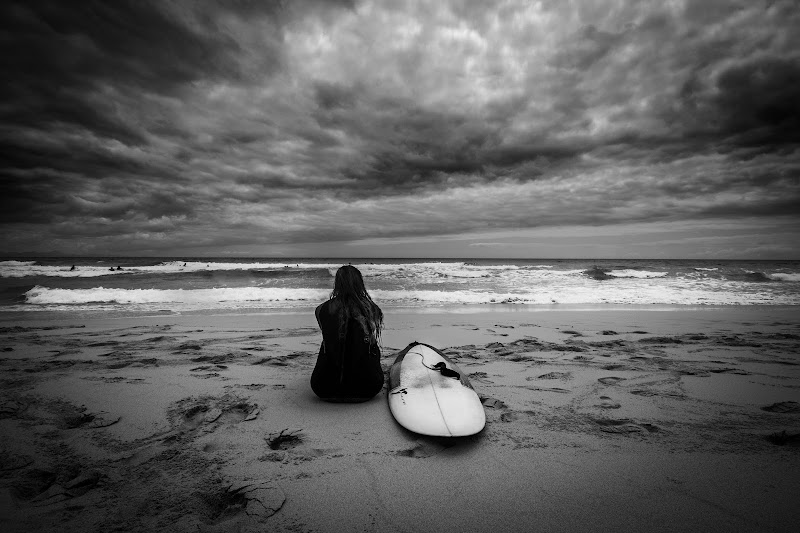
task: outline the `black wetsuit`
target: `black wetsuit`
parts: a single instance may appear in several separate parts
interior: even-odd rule
[[[315,394],[323,399],[333,401],[365,401],[375,396],[383,388],[384,376],[380,361],[380,350],[376,341],[370,340],[357,320],[350,318],[347,327],[347,334],[343,343],[339,337],[339,311],[330,300],[319,306],[317,316],[323,338],[317,362],[311,377],[311,387]]]

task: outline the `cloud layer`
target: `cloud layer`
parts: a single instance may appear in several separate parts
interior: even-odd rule
[[[488,231],[540,231],[561,227],[617,227],[693,221],[699,233],[721,220],[788,236],[797,227],[800,195],[800,37],[800,11],[793,1],[575,2],[345,2],[299,0],[290,2],[3,2],[0,29],[5,78],[0,87],[0,164],[4,252],[169,254],[178,250],[214,254],[239,249],[258,254],[281,248],[311,255],[323,243],[477,234]],[[798,247],[786,245],[777,255],[797,257]]]

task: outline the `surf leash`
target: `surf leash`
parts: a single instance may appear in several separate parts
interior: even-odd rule
[[[457,372],[447,367],[445,363],[443,362],[436,363],[433,367],[426,365],[423,358],[422,364],[427,368],[436,371],[440,372],[441,375],[445,377],[450,377],[455,379],[460,380],[460,374]]]

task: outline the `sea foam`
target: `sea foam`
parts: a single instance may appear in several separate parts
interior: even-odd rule
[[[618,282],[598,284],[588,279],[586,285],[557,285],[533,289],[510,291],[472,290],[397,290],[377,289],[369,291],[378,305],[401,306],[518,304],[538,305],[571,304],[613,304],[718,305],[734,305],[793,304],[791,297],[777,297],[772,293],[745,289],[738,292],[718,292],[711,286],[690,288],[674,283],[652,283],[646,286],[630,285],[636,281],[622,278]],[[166,306],[176,310],[197,309],[232,309],[250,307],[279,308],[312,306],[329,298],[329,289],[257,287],[191,289],[125,289],[100,287],[85,289],[67,289],[36,286],[25,293],[25,302],[33,308],[56,306],[81,306],[87,308],[117,305],[136,310],[156,309]]]
[[[800,274],[796,273],[775,273],[771,274],[768,274],[767,277],[773,280],[778,281],[783,281],[796,282],[800,281]]]
[[[620,270],[611,270],[608,274],[615,277],[622,278],[654,278],[663,277],[667,276],[668,272],[656,272],[642,271],[630,269],[624,269]]]

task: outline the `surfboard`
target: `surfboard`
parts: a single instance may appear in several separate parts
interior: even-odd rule
[[[466,436],[480,432],[485,427],[485,414],[482,403],[463,372],[444,353],[429,345],[415,342],[411,344],[398,355],[390,370],[388,397],[389,408],[396,421],[407,430],[424,435],[449,437]]]

